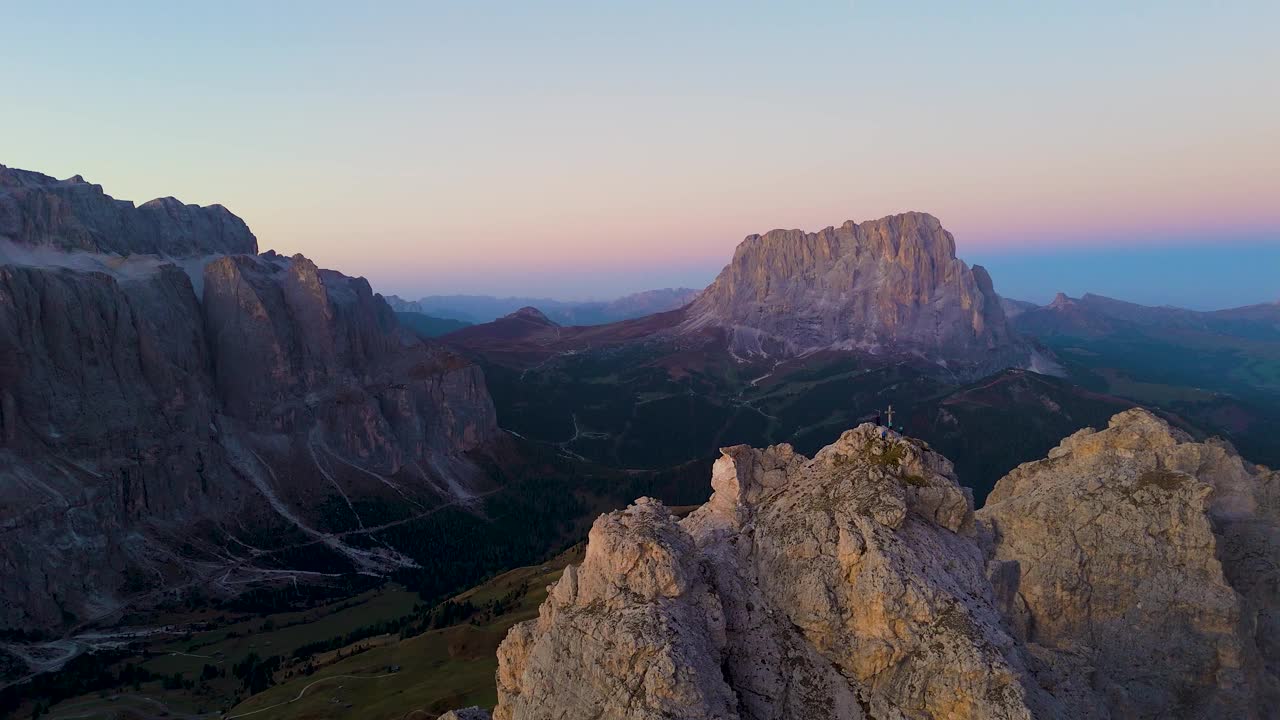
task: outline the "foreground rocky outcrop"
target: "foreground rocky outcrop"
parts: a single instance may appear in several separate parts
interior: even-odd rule
[[[1104,431],[1083,430],[1064,440],[1046,459],[1019,467],[998,483],[979,516],[989,531],[993,573],[1001,604],[1017,636],[1053,667],[1091,673],[1095,690],[1116,717],[1275,717],[1280,707],[1280,474],[1246,462],[1222,441],[1196,442],[1146,411],[1134,410],[1115,416]]]
[[[0,241],[30,252],[0,252],[0,535],[0,629],[55,630],[144,609],[185,592],[227,596],[259,583],[326,580],[348,572],[378,574],[413,565],[411,560],[382,544],[363,541],[369,526],[428,513],[437,506],[471,501],[489,482],[465,455],[497,436],[495,413],[479,369],[456,355],[401,331],[390,309],[365,280],[318,268],[303,256],[257,255],[254,237],[228,212],[177,205],[162,217],[105,196],[97,185],[0,168]],[[133,250],[157,255],[113,256]]]
[[[600,518],[591,531],[585,560],[553,586],[536,619],[514,627],[499,649],[497,718],[988,718],[1273,717],[1280,709],[1276,693],[1280,519],[1276,473],[1247,463],[1221,442],[1196,443],[1143,410],[1118,414],[1105,431],[1082,431],[1064,441],[1046,460],[1023,465],[999,483],[988,507],[974,515],[970,493],[958,484],[948,461],[921,443],[861,425],[808,460],[784,444],[763,450],[729,447],[714,467],[712,500],[681,521],[650,498]]]
[[[987,272],[979,266],[969,267],[955,256],[955,240],[932,215],[912,212],[860,223],[851,221],[813,233],[785,229],[747,237],[737,248],[731,262],[689,308],[686,332],[717,326],[729,330],[737,354],[797,355],[827,348],[891,356],[916,356],[949,368],[961,378],[974,378],[1005,367],[1026,367],[1031,359],[1031,349],[1011,330]]]

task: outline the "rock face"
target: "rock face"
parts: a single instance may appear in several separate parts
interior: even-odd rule
[[[136,207],[129,201],[116,200],[104,193],[101,186],[89,183],[79,176],[60,181],[40,173],[0,166],[0,238],[25,246],[46,246],[62,250],[123,255],[146,254],[181,256],[221,253],[257,253],[257,240],[243,221],[220,205],[205,207],[184,204],[171,197],[157,199]]]
[[[922,213],[908,213],[861,223],[850,222],[813,233],[779,230],[747,237],[736,250],[732,261],[690,307],[686,330],[695,331],[709,326],[730,329],[737,352],[795,355],[821,349],[844,349],[884,355],[915,355],[934,362],[943,361],[963,376],[976,376],[1004,367],[1027,365],[1031,350],[1011,331],[988,274],[980,265],[971,268],[955,257],[955,241],[935,217]]]
[[[186,273],[170,266],[145,282],[122,283],[104,274],[0,265],[0,520],[7,538],[0,548],[0,628],[50,628],[107,613],[118,606],[130,577],[139,578],[147,565],[126,560],[151,554],[141,526],[153,518],[194,519],[219,506],[235,509],[240,492],[213,436],[217,407],[199,306]],[[169,579],[167,563],[159,573]]]
[[[214,374],[228,413],[266,431],[287,431],[318,408],[329,406],[331,414],[319,418],[326,428],[345,431],[327,439],[351,455],[376,463],[378,471],[393,474],[406,464],[433,452],[452,452],[474,448],[492,434],[495,420],[477,368],[438,348],[401,334],[392,310],[373,293],[365,280],[318,268],[301,254],[288,259],[269,253],[263,256],[228,256],[209,264],[205,269],[204,300],[205,327],[213,347]]]
[[[0,532],[0,628],[55,629],[110,616],[163,599],[164,587],[195,586],[226,595],[257,581],[321,578],[329,571],[386,572],[411,562],[393,551],[359,543],[363,513],[387,503],[417,513],[446,502],[466,502],[487,482],[465,456],[497,435],[495,413],[478,367],[401,331],[390,308],[363,280],[320,269],[301,255],[211,255],[227,237],[186,224],[190,245],[160,248],[203,253],[192,266],[128,259],[87,271],[46,253],[47,264],[0,264]],[[158,235],[129,236],[131,225],[96,236],[105,216],[76,214],[100,211],[101,191],[67,181],[37,198],[41,175],[6,170],[0,177],[23,180],[24,207],[56,209],[57,224],[28,226],[19,240],[107,249],[156,248]],[[313,545],[312,566],[300,569],[269,548],[287,543]],[[247,229],[240,246],[254,249]]]
[[[974,516],[970,493],[956,482],[950,463],[923,444],[863,424],[808,460],[784,444],[761,451],[742,446],[725,449],[713,470],[714,497],[682,521],[650,498],[600,518],[591,531],[585,560],[553,586],[536,619],[514,627],[499,649],[497,720],[544,718],[876,718],[1275,717],[1278,499],[1276,474],[1244,462],[1225,445],[1193,443],[1144,410],[1117,414],[1108,430],[1074,434],[1046,460],[1024,465],[1000,482],[988,508]]]
[[[1144,410],[1133,410],[1115,416],[1104,431],[1083,430],[1064,440],[1045,460],[1021,466],[997,484],[980,516],[990,529],[994,565],[1001,576],[1003,606],[1020,638],[1054,665],[1092,667],[1098,691],[1116,717],[1275,717],[1280,711],[1280,566],[1280,474],[1249,464],[1222,442],[1197,443]]]
[[[946,460],[921,445],[896,437],[881,439],[872,425],[849,431],[810,461],[783,445],[759,451],[743,446],[726,449],[714,468],[712,501],[679,523],[656,502],[643,499],[627,510],[602,517],[593,527],[584,564],[560,580],[535,621],[515,627],[499,650],[499,705],[494,716],[501,719],[553,717],[653,718],[936,717],[1032,717],[1037,708],[1055,706],[1032,681],[1024,655],[1004,628],[984,573],[985,558],[975,541],[971,498],[957,483]]]
[[[1013,299],[1012,298],[1000,297],[1001,305],[1007,319],[1011,321],[1022,314],[1040,308],[1035,303]]]

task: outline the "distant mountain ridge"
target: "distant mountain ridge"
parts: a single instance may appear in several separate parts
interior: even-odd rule
[[[1212,428],[1256,460],[1268,464],[1280,464],[1280,444],[1275,440],[1274,428],[1280,425],[1280,304],[1267,303],[1214,311],[1199,311],[1165,306],[1151,307],[1088,293],[1076,299],[1060,293],[1050,304],[1026,310],[1012,319],[1015,328],[1053,352],[1065,366],[1071,380],[1080,385],[1174,412],[1199,425]]]
[[[522,297],[499,297],[479,295],[440,295],[424,297],[418,300],[406,300],[394,295],[386,297],[388,301],[397,312],[416,312],[440,318],[458,320],[474,324],[489,322],[508,315],[525,307],[536,307],[557,324],[568,326],[602,325],[684,307],[701,291],[689,288],[664,288],[635,293],[608,301],[565,301],[548,298]]]
[[[1280,303],[1268,303],[1211,311],[1199,311],[1171,306],[1147,306],[1090,293],[1074,299],[1060,292],[1049,305],[1027,309],[1017,320],[1018,329],[1034,335],[1048,335],[1094,334],[1114,331],[1122,324],[1149,330],[1199,332],[1259,340],[1280,341]]]
[[[421,337],[432,338],[437,337],[471,326],[471,323],[452,319],[440,318],[416,312],[408,312],[396,311],[395,315],[401,326]]]
[[[1030,302],[1008,298],[1001,296],[1001,305],[1007,319],[1011,320],[1024,312],[1038,308],[1037,304]]]
[[[1024,369],[1039,355],[1010,328],[984,270],[972,270],[954,257],[954,243],[935,217],[917,213],[812,232],[778,231],[746,238],[719,279],[687,307],[622,322],[590,327],[567,327],[530,308],[444,336],[441,340],[481,364],[504,427],[593,462],[624,468],[660,467],[707,457],[726,444],[788,441],[810,451],[832,441],[839,431],[896,407],[895,423],[954,453],[980,497],[994,480],[1020,462],[1043,453],[1061,436],[1133,405]]]

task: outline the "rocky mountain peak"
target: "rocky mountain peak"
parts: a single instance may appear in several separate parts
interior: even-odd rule
[[[795,230],[778,230],[745,238],[736,250],[732,261],[690,307],[685,331],[719,326],[731,332],[737,353],[796,354],[830,348],[886,355],[912,355],[945,364],[961,376],[1026,363],[1030,350],[1011,332],[988,274],[979,267],[971,268],[955,257],[955,240],[931,214],[912,212],[860,223],[849,222],[812,233]]]
[[[50,247],[59,250],[122,255],[145,254],[176,257],[232,253],[257,253],[257,239],[242,220],[220,205],[204,207],[184,204],[172,197],[159,198],[138,206],[106,195],[100,185],[88,183],[79,174],[64,181],[36,172],[0,166],[0,239],[21,245]]]
[[[530,322],[541,325],[552,326],[556,326],[556,323],[546,316],[542,311],[535,307],[531,306],[525,306],[505,316],[504,319],[519,320]]]
[[[866,425],[850,431],[810,460],[784,444],[758,451],[744,446],[726,448],[713,469],[713,498],[681,522],[651,499],[601,517],[591,531],[586,560],[557,583],[536,620],[515,627],[499,651],[499,704],[494,716],[506,720],[537,717],[836,718],[948,716],[979,702],[991,704],[987,717],[1031,717],[1030,709],[1048,702],[1028,680],[1024,657],[1011,644],[985,585],[982,554],[970,538],[974,530],[971,497],[957,483],[949,463],[922,444]]]
[[[787,446],[726,448],[712,470],[713,498],[681,521],[652,498],[598,518],[591,531],[584,563],[566,570],[533,620],[514,627],[499,649],[498,720],[675,717],[700,719],[873,718],[1273,717],[1280,707],[1277,679],[1280,656],[1280,571],[1270,559],[1280,556],[1280,476],[1244,461],[1223,441],[1198,443],[1145,410],[1117,414],[1105,430],[1076,432],[1043,460],[1021,466],[999,483],[989,505],[977,513],[947,460],[922,443],[870,425],[859,426],[808,459]]]

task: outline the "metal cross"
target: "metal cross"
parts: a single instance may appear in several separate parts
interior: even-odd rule
[[[891,429],[893,427],[893,423],[892,419],[894,414],[893,406],[890,404],[887,409],[886,413],[888,420],[888,425]]]

